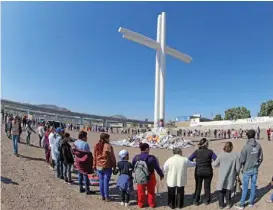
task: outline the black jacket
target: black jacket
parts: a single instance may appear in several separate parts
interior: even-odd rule
[[[196,175],[205,176],[214,174],[213,173],[212,165],[211,164],[212,160],[216,160],[217,157],[213,151],[207,148],[198,148],[189,158],[189,159],[191,162],[194,158],[196,161],[196,166],[195,171]]]
[[[64,164],[72,164],[74,163],[74,159],[72,151],[71,146],[68,142],[62,142],[60,149],[60,160],[63,161]]]

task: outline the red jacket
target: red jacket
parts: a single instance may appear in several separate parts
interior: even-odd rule
[[[76,158],[75,159],[75,165],[78,171],[83,174],[92,174],[94,172],[93,169],[93,156],[91,152],[84,151],[80,150],[73,144],[73,154],[74,154]]]

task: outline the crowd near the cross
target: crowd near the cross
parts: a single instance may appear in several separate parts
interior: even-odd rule
[[[62,179],[65,183],[72,184],[73,182],[71,175],[72,167],[78,171],[78,184],[80,193],[95,194],[90,188],[89,174],[98,174],[101,200],[107,202],[111,202],[111,196],[109,190],[109,184],[112,174],[119,176],[116,185],[120,192],[120,199],[121,205],[128,206],[134,190],[133,183],[136,183],[137,197],[137,204],[139,208],[145,207],[146,199],[151,208],[156,207],[155,193],[157,184],[156,173],[162,181],[166,175],[168,190],[167,202],[171,209],[179,208],[183,208],[184,204],[184,190],[187,183],[188,167],[195,167],[194,175],[195,181],[195,189],[192,200],[193,205],[199,206],[203,202],[206,206],[211,203],[211,184],[214,173],[212,168],[218,168],[219,171],[217,181],[218,200],[220,209],[235,207],[239,209],[244,209],[246,205],[254,207],[256,198],[256,187],[259,168],[263,161],[263,149],[257,140],[261,131],[258,127],[256,131],[252,129],[245,131],[240,130],[238,134],[240,138],[244,134],[248,140],[239,154],[233,152],[234,146],[232,142],[226,142],[221,152],[217,156],[214,150],[209,149],[209,141],[205,138],[210,135],[211,131],[193,130],[183,130],[179,131],[179,135],[194,135],[201,138],[198,144],[198,148],[188,157],[183,156],[181,148],[173,148],[173,155],[161,167],[157,158],[150,154],[150,146],[146,143],[139,143],[140,152],[129,162],[130,156],[128,150],[120,150],[118,160],[116,160],[114,150],[110,142],[110,134],[106,132],[101,133],[99,140],[91,152],[91,147],[88,142],[88,133],[83,130],[79,131],[77,139],[71,138],[69,133],[65,132],[65,128],[48,125],[44,122],[35,122],[23,117],[9,115],[7,114],[4,118],[5,129],[6,135],[12,139],[14,155],[19,156],[18,149],[18,142],[20,142],[20,136],[24,127],[27,137],[26,144],[30,146],[30,138],[32,133],[36,133],[39,137],[39,146],[44,148],[46,161],[52,168],[55,172],[58,179]],[[236,131],[232,130],[219,130],[215,129],[213,132],[214,137],[231,138],[236,138]],[[240,200],[236,205],[234,200],[236,191],[241,186],[242,191]],[[250,196],[247,202],[247,199],[249,181],[251,179]],[[202,201],[200,197],[201,193],[204,181],[204,197]],[[273,193],[267,202],[272,204],[273,200]],[[35,124],[38,124],[38,128],[34,130]],[[268,134],[270,140],[271,130]],[[271,182],[273,186],[273,176]]]
[[[179,129],[177,132],[177,136],[192,137],[212,137],[216,139],[236,139],[240,138],[247,137],[248,129],[241,129],[241,128],[237,130],[237,129],[232,128],[230,129],[184,129]],[[267,133],[267,137],[268,141],[273,140],[273,128],[268,127],[266,131]],[[256,132],[256,139],[260,140],[260,133],[261,131],[259,127],[257,127]]]

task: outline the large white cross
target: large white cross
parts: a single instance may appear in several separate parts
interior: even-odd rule
[[[156,50],[156,57],[155,80],[155,91],[154,112],[154,122],[155,128],[160,119],[165,120],[165,67],[166,69],[165,60],[166,54],[170,55],[174,57],[187,63],[191,63],[192,59],[191,57],[167,46],[166,45],[166,13],[162,12],[158,17],[157,26],[157,39],[156,41],[147,37],[137,33],[124,28],[120,27],[118,31],[123,34],[123,38],[133,41],[148,47]]]

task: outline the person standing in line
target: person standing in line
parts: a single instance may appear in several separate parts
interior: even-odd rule
[[[63,172],[63,162],[61,160],[60,155],[60,151],[62,140],[64,130],[59,127],[59,128],[56,129],[56,133],[54,135],[54,140],[53,151],[54,155],[56,158],[56,166],[57,178],[64,179]]]
[[[188,167],[192,167],[196,166],[196,163],[194,162],[189,161],[186,157],[182,156],[182,152],[181,148],[174,148],[173,151],[173,156],[168,159],[165,163],[163,167],[164,173],[168,172],[167,175],[168,197],[168,204],[171,209],[179,208],[183,208],[184,202],[184,187],[186,186],[187,182],[187,171]]]
[[[32,132],[37,133],[32,129],[31,124],[31,122],[29,121],[26,126],[26,145],[29,146],[30,146],[30,142],[31,134]]]
[[[74,159],[71,146],[69,143],[70,141],[70,135],[69,133],[65,133],[64,138],[61,144],[60,153],[60,159],[63,163],[64,171],[64,177],[65,183],[72,183],[71,172],[72,165],[74,164]]]
[[[157,158],[155,156],[148,154],[150,153],[150,149],[149,144],[145,143],[140,143],[139,145],[141,152],[141,154],[135,156],[132,162],[133,165],[136,173],[137,166],[138,166],[140,162],[145,162],[147,166],[148,172],[147,183],[145,184],[138,184],[137,186],[138,200],[138,207],[143,209],[145,200],[146,194],[145,192],[147,188],[148,203],[151,208],[155,208],[156,207],[155,198],[155,189],[157,181],[156,179],[155,172],[155,170],[160,177],[160,181],[164,179],[164,174],[159,165]]]
[[[109,194],[109,184],[113,169],[116,169],[116,160],[113,148],[111,144],[110,143],[110,135],[106,133],[101,133],[99,142],[95,145],[94,150],[94,160],[93,165],[94,169],[98,171],[98,173],[100,181],[100,191],[102,199],[106,201],[107,202],[111,201]]]
[[[216,160],[212,164],[213,167],[219,167],[219,173],[218,177],[217,186],[216,188],[219,192],[219,208],[222,209],[224,208],[224,197],[226,200],[227,209],[231,208],[233,204],[231,198],[232,190],[234,186],[235,180],[238,174],[239,174],[240,166],[239,155],[235,153],[232,152],[233,148],[233,146],[232,142],[227,142],[224,147],[223,150],[219,155]]]
[[[12,129],[13,125],[12,124],[14,120],[13,116],[11,115],[9,119],[8,126],[8,139],[9,137],[12,141]],[[18,144],[18,141],[17,142]]]
[[[87,132],[83,131],[80,131],[77,139],[72,146],[72,149],[75,156],[75,165],[78,171],[78,176],[79,188],[80,193],[84,193],[84,191],[87,195],[94,194],[96,193],[92,191],[90,191],[90,181],[88,177],[88,174],[92,174],[94,172],[93,169],[93,156],[91,152],[90,151],[90,147],[88,143],[87,142]],[[83,180],[85,184],[85,190],[83,187]]]
[[[241,152],[240,159],[240,163],[242,168],[243,178],[242,183],[243,181],[243,186],[241,198],[240,203],[234,206],[238,209],[244,209],[245,205],[245,203],[248,191],[249,180],[251,179],[251,189],[249,201],[249,207],[253,207],[256,196],[256,186],[258,175],[258,170],[263,160],[263,153],[261,145],[255,140],[255,131],[253,130],[248,130],[247,136],[248,140],[243,148]]]
[[[120,160],[117,165],[117,169],[112,173],[115,175],[119,173],[119,176],[117,182],[117,188],[119,189],[121,196],[121,204],[123,207],[123,205],[127,207],[129,205],[130,199],[130,195],[133,190],[133,179],[132,174],[134,169],[132,163],[129,162],[129,154],[127,150],[121,150],[119,153],[119,160]]]
[[[257,132],[257,140],[261,139],[260,138],[260,129],[258,125]]]
[[[20,141],[22,130],[22,124],[21,126],[22,122],[22,119],[20,117],[18,118],[19,130],[18,143],[20,143]]]
[[[271,129],[269,128],[268,127],[267,132],[268,141],[270,141],[270,139]]]
[[[9,117],[7,113],[5,116],[5,133],[7,137],[8,135],[8,129]]]
[[[50,163],[50,147],[49,140],[49,136],[51,132],[50,127],[48,126],[46,126],[45,129],[44,141],[45,157],[47,163]]]
[[[18,153],[18,146],[19,130],[19,124],[17,118],[18,117],[15,117],[11,124],[11,133],[13,145],[13,149],[14,155],[19,156]]]
[[[208,149],[209,144],[207,139],[206,138],[202,138],[199,142],[199,148],[196,150],[194,152],[189,158],[190,161],[196,160],[195,176],[195,180],[196,184],[194,196],[194,205],[198,206],[200,203],[200,196],[202,188],[202,184],[204,180],[204,188],[205,192],[204,199],[204,203],[205,205],[209,205],[211,200],[211,182],[213,177],[212,160],[216,160],[217,156],[216,155],[212,150]]]
[[[51,160],[51,164],[54,171],[56,164],[56,158],[54,150],[55,148],[54,149],[55,143],[55,137],[54,139],[56,132],[56,130],[54,126],[51,126],[50,131],[51,129],[51,133],[49,135],[49,142],[50,150]]]
[[[227,132],[228,136],[228,139],[232,138],[231,137],[231,130],[229,128]]]
[[[214,137],[216,140],[217,136],[217,130],[215,128],[214,133]]]
[[[39,123],[38,129],[37,129],[39,140],[39,146],[41,147],[44,145],[41,144],[42,140],[43,136],[44,138],[45,131],[43,123]]]

